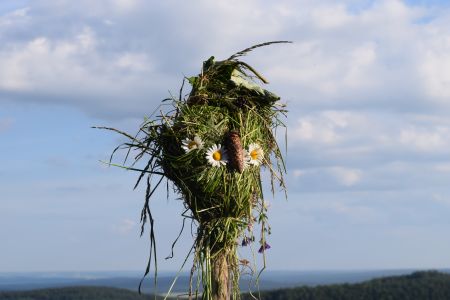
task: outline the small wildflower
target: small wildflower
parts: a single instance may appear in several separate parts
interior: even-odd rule
[[[242,247],[249,245],[252,241],[251,238],[247,237],[244,237],[241,244]]]
[[[208,149],[206,154],[206,158],[209,164],[210,164],[214,167],[219,167],[226,164],[228,160],[227,153],[225,149],[219,144],[218,145],[214,145]]]
[[[193,139],[189,139],[187,138],[182,141],[182,147],[186,152],[187,153],[195,149],[202,149],[203,147],[203,141],[197,136],[196,135]]]
[[[262,253],[266,250],[271,248],[271,247],[268,243],[264,242],[264,245],[261,245],[260,249],[257,251],[260,253]]]
[[[253,143],[249,145],[248,151],[246,151],[245,156],[245,160],[246,164],[251,164],[257,166],[261,165],[263,161],[264,156],[264,152],[262,148],[259,144],[255,143]]]

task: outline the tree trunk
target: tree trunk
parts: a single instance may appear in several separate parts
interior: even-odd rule
[[[226,254],[221,254],[213,258],[212,264],[213,268],[212,281],[212,296],[214,300],[230,300],[230,293],[229,272],[228,265],[227,261]]]

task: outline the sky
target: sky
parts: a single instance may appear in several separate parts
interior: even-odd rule
[[[292,40],[293,44],[275,45],[255,50],[244,58],[271,82],[266,88],[281,96],[289,111],[287,119],[287,201],[281,192],[266,195],[272,232],[268,240],[272,247],[267,253],[268,270],[343,270],[411,268],[425,269],[450,267],[450,111],[450,6],[447,1],[375,1],[279,0],[220,1],[58,0],[2,0],[0,7],[0,272],[145,270],[149,245],[147,236],[139,237],[139,216],[144,197],[144,188],[132,189],[138,174],[102,164],[122,139],[113,133],[94,129],[90,126],[111,126],[133,133],[146,115],[150,114],[163,98],[178,93],[183,77],[198,74],[203,61],[213,55],[219,60],[252,45],[273,40]],[[150,202],[154,213],[160,270],[178,270],[193,240],[189,230],[183,233],[172,260],[165,260],[180,229],[182,206],[175,195],[166,196],[163,188]]]

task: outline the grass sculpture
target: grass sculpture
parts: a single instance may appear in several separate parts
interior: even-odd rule
[[[178,99],[170,98],[162,101],[171,107],[171,111],[146,119],[135,137],[113,128],[100,127],[118,132],[129,140],[116,148],[111,156],[110,165],[116,151],[124,148],[128,150],[125,160],[129,159],[129,153],[137,153],[131,164],[120,167],[140,172],[136,186],[145,178],[147,182],[145,201],[141,214],[142,234],[146,221],[150,222],[150,256],[145,275],[149,273],[151,261],[155,263],[155,281],[157,265],[153,221],[149,200],[165,178],[172,183],[175,191],[182,199],[185,209],[182,216],[193,221],[197,229],[194,244],[186,259],[193,253],[193,263],[189,296],[195,298],[220,300],[240,298],[239,284],[240,265],[249,263],[246,259],[239,259],[236,249],[259,238],[259,252],[263,254],[269,247],[265,236],[271,232],[267,220],[267,208],[264,201],[260,167],[266,167],[271,175],[272,193],[276,182],[285,190],[283,175],[286,171],[281,151],[276,141],[275,132],[278,127],[285,127],[281,118],[286,116],[284,106],[279,103],[279,97],[261,87],[256,82],[268,83],[266,79],[240,58],[256,48],[276,43],[286,43],[286,41],[276,41],[253,46],[237,53],[222,61],[215,61],[213,56],[205,61],[198,76],[186,78],[192,88],[189,94],[183,96],[184,79]],[[259,234],[253,235],[254,223],[260,224]],[[137,167],[138,161],[144,161],[143,167]]]

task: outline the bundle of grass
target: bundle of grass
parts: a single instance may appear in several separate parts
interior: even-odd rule
[[[125,147],[138,153],[129,169],[141,172],[136,187],[143,178],[147,177],[147,192],[141,216],[142,226],[150,219],[151,250],[156,264],[153,229],[153,220],[149,206],[149,200],[164,178],[168,179],[182,199],[186,210],[182,215],[193,220],[197,229],[193,248],[194,258],[189,295],[206,299],[239,299],[240,264],[249,262],[237,256],[237,248],[255,240],[253,233],[254,223],[260,224],[259,250],[263,255],[268,246],[265,235],[271,232],[267,222],[267,209],[264,201],[260,167],[266,167],[271,175],[272,192],[276,180],[284,190],[283,175],[285,168],[281,152],[274,133],[279,126],[284,126],[280,118],[285,116],[284,106],[279,103],[279,97],[256,84],[257,79],[266,84],[265,79],[249,65],[238,59],[255,48],[285,41],[260,44],[241,51],[222,61],[215,61],[213,57],[204,62],[201,72],[198,76],[187,78],[192,88],[189,94],[183,97],[182,86],[179,99],[164,99],[173,109],[145,121],[140,128],[138,135],[134,137],[118,130],[109,128],[126,136],[130,140],[115,150]],[[136,162],[148,158],[143,168],[136,167]],[[197,284],[193,283],[196,274]],[[149,270],[150,259],[146,274]]]

